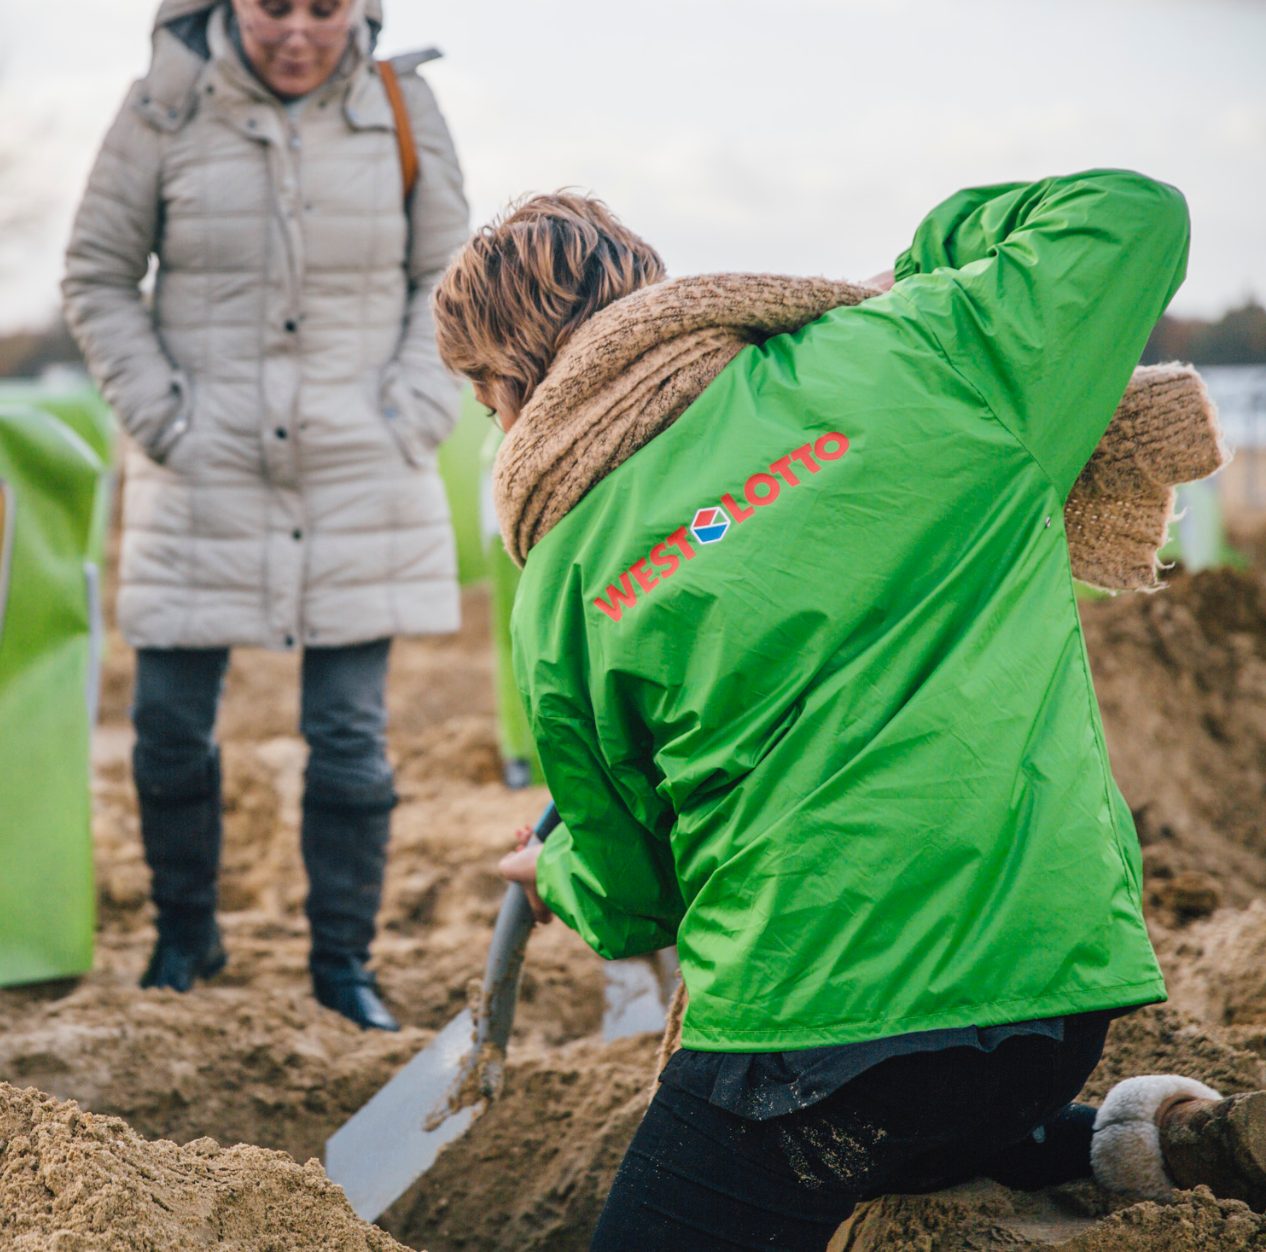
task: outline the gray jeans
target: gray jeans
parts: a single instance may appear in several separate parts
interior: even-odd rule
[[[305,778],[301,842],[310,885],[307,910],[312,929],[314,958],[352,956],[366,960],[381,894],[390,812],[395,802],[392,772],[386,756],[385,682],[390,639],[358,645],[307,649],[303,655],[300,729],[309,747]],[[228,649],[140,649],[132,714],[137,734],[132,766],[140,803],[143,843],[152,874],[160,934],[196,941],[207,932],[214,918],[221,837],[220,769],[214,727],[229,657]]]

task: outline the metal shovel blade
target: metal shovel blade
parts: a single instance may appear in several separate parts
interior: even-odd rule
[[[602,1032],[604,1041],[609,1042],[643,1032],[662,1032],[665,1024],[665,1012],[659,983],[650,963],[637,957],[604,962],[604,1002]]]
[[[342,1187],[353,1210],[364,1220],[373,1221],[433,1164],[442,1147],[463,1135],[485,1106],[483,1101],[454,1111],[429,1130],[424,1127],[449,1096],[454,1077],[472,1047],[473,1025],[471,1012],[465,1009],[326,1142],[326,1170],[330,1179]]]
[[[500,1090],[504,1055],[513,1024],[520,976],[534,915],[522,885],[509,885],[497,918],[487,958],[477,1020],[468,1009],[455,1018],[378,1093],[326,1141],[326,1173],[342,1187],[354,1211],[364,1220],[373,1221],[433,1164],[441,1149],[461,1136]],[[561,820],[552,802],[535,826],[533,839],[544,841]]]
[[[635,1034],[647,1032],[663,1033],[667,1011],[680,977],[680,967],[675,947],[660,950],[646,956],[612,960],[603,962],[604,983],[603,1039],[609,1042]]]

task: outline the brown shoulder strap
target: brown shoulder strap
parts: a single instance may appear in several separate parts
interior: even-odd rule
[[[381,77],[394,117],[404,193],[404,198],[407,202],[413,191],[419,175],[419,162],[413,137],[412,128],[407,108],[395,69],[390,62],[384,60],[377,63]]]

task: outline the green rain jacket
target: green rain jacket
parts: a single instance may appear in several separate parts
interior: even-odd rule
[[[1130,172],[1098,171],[1034,183],[961,191],[931,212],[898,262],[892,291],[741,352],[676,422],[593,488],[529,555],[514,612],[515,661],[550,790],[565,823],[543,849],[536,876],[545,903],[604,957],[619,958],[677,943],[690,1002],[682,1042],[699,1050],[761,1051],[845,1043],[943,1027],[982,1026],[1163,1000],[1166,991],[1141,918],[1139,849],[1130,813],[1111,775],[1074,596],[1061,507],[1112,416],[1150,331],[1184,276],[1188,239],[1186,203],[1175,189]]]

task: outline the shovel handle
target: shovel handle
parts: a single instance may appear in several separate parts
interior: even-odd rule
[[[477,1051],[489,1043],[504,1052],[512,1028],[522,967],[529,935],[534,922],[531,906],[524,888],[520,883],[512,883],[507,890],[498,915],[486,963],[479,1016],[476,1027],[475,1042]],[[543,843],[561,820],[552,801],[535,826],[531,842]]]

